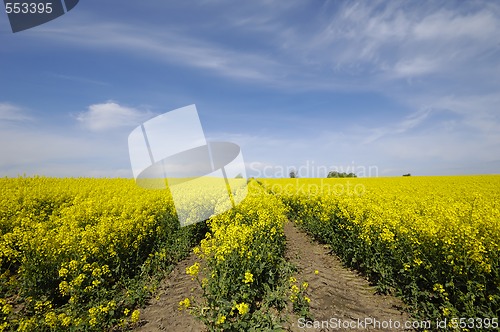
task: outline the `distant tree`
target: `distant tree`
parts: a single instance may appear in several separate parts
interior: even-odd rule
[[[327,176],[327,178],[356,178],[357,176],[357,175],[353,173],[349,173],[334,171],[330,171]]]
[[[409,173],[405,174],[403,174],[403,177],[408,177],[412,175]]]
[[[327,176],[327,178],[330,178],[339,177],[339,172],[335,171],[330,171]]]
[[[296,178],[298,177],[297,174],[296,170],[291,170],[289,174],[290,178]]]

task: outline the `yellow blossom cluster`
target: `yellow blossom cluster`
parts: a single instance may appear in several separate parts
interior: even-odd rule
[[[377,282],[380,291],[386,292],[397,290],[408,304],[416,308],[420,315],[427,318],[440,318],[438,313],[460,317],[495,317],[500,309],[499,267],[500,263],[500,176],[496,175],[474,176],[324,179],[283,179],[262,181],[266,188],[282,198],[290,210],[289,215],[297,224],[315,237],[328,242],[336,253],[349,265],[359,269]]]
[[[116,179],[19,177],[0,179],[0,283],[6,287],[0,287],[0,325],[7,321],[6,330],[17,330],[101,330],[112,321],[126,320],[133,323],[139,319],[139,312],[134,310],[130,316],[124,313],[125,307],[119,308],[113,298],[122,292],[116,287],[125,278],[132,278],[154,268],[150,263],[159,261],[170,264],[175,262],[167,253],[176,251],[163,248],[162,243],[181,243],[176,233],[180,228],[170,194],[166,191],[148,190],[138,187],[132,179]],[[8,310],[10,304],[6,299],[14,293],[23,295],[21,310]],[[124,300],[131,309],[134,305],[137,297],[131,296]],[[183,232],[187,240],[189,229],[184,228]]]
[[[245,272],[245,274],[243,282],[247,284],[253,282],[253,274],[249,272]]]
[[[194,277],[198,275],[200,269],[200,265],[199,262],[195,262],[192,266],[186,268],[186,273]]]
[[[249,305],[245,303],[238,303],[240,304],[236,304],[236,306],[235,306],[238,311],[240,315],[245,315],[249,310]]]
[[[201,309],[201,319],[215,330],[245,330],[249,323],[255,324],[253,313],[260,312],[254,317],[261,317],[264,304],[270,292],[276,292],[283,281],[278,271],[282,270],[285,241],[283,227],[286,220],[286,209],[281,200],[266,191],[257,182],[251,181],[248,187],[248,196],[237,206],[231,210],[213,217],[207,222],[210,231],[201,242],[199,249],[195,249],[196,254],[204,259],[206,268],[201,285],[206,300]],[[186,273],[193,275],[194,270],[191,266]]]

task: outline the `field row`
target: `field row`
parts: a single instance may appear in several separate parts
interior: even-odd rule
[[[500,310],[500,176],[469,176],[465,177],[424,177],[373,179],[300,179],[266,180],[263,185],[283,200],[289,208],[289,216],[301,227],[317,239],[330,245],[346,264],[363,272],[376,284],[381,292],[393,292],[401,296],[418,318],[426,319],[441,319],[453,317],[469,317],[498,318]]]
[[[308,283],[302,283],[294,278],[295,268],[284,259],[285,248],[284,223],[288,221],[284,204],[273,195],[268,193],[254,181],[249,184],[249,196],[236,208],[212,218],[207,222],[210,231],[195,250],[204,267],[201,271],[199,262],[187,269],[187,273],[198,279],[204,295],[202,302],[194,303],[188,298],[181,304],[190,309],[191,313],[202,319],[210,331],[263,331],[280,330],[287,321],[287,314],[292,310],[307,318],[309,311],[309,300],[305,295]]]
[[[136,323],[140,318],[138,307],[153,290],[154,283],[149,282],[152,277],[166,270],[189,253],[192,247],[197,244],[206,231],[205,225],[201,224],[180,228],[175,213],[171,199],[165,192],[140,189],[133,180],[24,178],[0,179],[0,237],[0,330],[38,331],[51,330],[90,330],[101,331],[112,326],[124,326]]]
[[[328,243],[347,265],[362,271],[376,284],[381,292],[392,292],[400,295],[417,318],[432,320],[457,317],[496,318],[500,310],[500,206],[500,176],[414,177],[384,179],[289,179],[250,181],[246,198],[235,208],[228,210],[228,199],[212,199],[188,218],[211,217],[206,221],[180,228],[172,198],[167,191],[141,189],[131,180],[26,178],[0,179],[0,330],[13,331],[99,331],[134,326],[140,319],[140,307],[154,290],[156,282],[193,249],[200,259],[185,272],[198,280],[203,296],[200,300],[187,295],[179,305],[201,319],[211,331],[234,330],[272,330],[286,324],[287,314],[292,309],[303,317],[310,317],[307,284],[294,278],[294,268],[284,257],[286,242],[282,226],[290,219],[320,241]]]
[[[305,287],[292,278],[293,268],[283,257],[285,246],[283,225],[286,220],[286,210],[282,202],[254,182],[250,184],[248,197],[235,208],[228,211],[228,199],[222,195],[209,195],[210,202],[191,212],[189,218],[196,220],[202,215],[217,215],[208,220],[181,228],[172,198],[166,190],[143,190],[131,180],[117,179],[58,179],[37,177],[33,178],[1,179],[0,244],[0,331],[98,331],[135,326],[140,320],[140,307],[155,290],[155,283],[168,272],[173,265],[188,254],[195,245],[200,260],[186,272],[199,280],[204,295],[203,299],[187,298],[179,304],[201,319],[210,330],[246,330],[258,326],[263,329],[280,327],[286,321],[285,310],[289,304],[298,312],[308,313],[308,303],[305,297]],[[186,199],[197,196],[198,191],[192,191]]]

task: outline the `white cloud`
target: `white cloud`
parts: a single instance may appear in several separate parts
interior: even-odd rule
[[[499,5],[491,3],[487,6],[477,2],[449,9],[443,4],[428,2],[424,4],[411,2],[389,2],[372,1],[368,2],[336,2],[335,8],[324,11],[322,17],[316,22],[314,31],[293,27],[281,36],[294,54],[306,63],[306,59],[324,65],[330,64],[331,68],[336,68],[336,73],[340,73],[359,74],[363,89],[368,85],[372,89],[387,89],[389,83],[400,82],[400,79],[438,74],[447,75],[451,77],[464,76],[485,66],[490,69],[492,61],[498,64],[497,60],[478,63],[478,59],[491,51],[498,52],[498,42],[497,33],[500,29]],[[338,80],[345,80],[345,75],[337,75]]]
[[[107,86],[110,84],[105,82],[88,78],[71,75],[58,74],[54,73],[50,73],[48,74],[52,76],[63,80],[71,81],[84,84],[98,85],[101,86]]]
[[[201,22],[225,31],[223,37],[240,43],[231,44],[224,39],[211,38],[217,35],[217,29],[206,35],[190,26],[181,26],[174,29],[155,26],[138,26],[129,22],[81,22],[80,27],[59,28],[61,23],[40,27],[49,33],[42,35],[55,41],[91,49],[95,52],[112,50],[131,56],[155,60],[159,64],[174,64],[198,69],[236,81],[264,83],[288,92],[295,89],[303,91],[373,91],[401,105],[409,115],[402,115],[395,111],[389,116],[377,120],[377,114],[363,114],[373,120],[370,126],[343,129],[344,134],[339,131],[313,137],[304,135],[299,125],[294,138],[276,136],[254,135],[235,137],[229,141],[241,142],[246,162],[260,160],[260,166],[297,163],[306,158],[325,158],[321,162],[329,164],[330,160],[372,162],[403,172],[396,164],[410,160],[413,166],[432,169],[442,160],[458,165],[468,165],[469,160],[487,163],[500,154],[500,130],[498,80],[500,73],[498,34],[500,30],[500,7],[497,3],[481,1],[458,3],[400,1],[396,2],[367,1],[363,2],[324,2],[320,12],[309,2],[295,2],[292,7],[279,7],[280,1],[267,4],[226,6],[226,1],[207,1],[207,6],[221,4],[231,10],[211,13],[214,18]],[[90,105],[87,111],[79,114],[78,119],[85,127],[95,131],[138,125],[152,114],[112,102]],[[0,103],[0,119],[21,120],[23,115]],[[301,115],[297,122],[304,126],[305,116]],[[325,120],[324,127],[318,127],[331,129]],[[353,113],[353,123],[358,119]]]
[[[406,133],[412,129],[417,127],[423,123],[429,116],[433,110],[430,108],[426,108],[410,114],[401,120],[388,124],[382,127],[366,128],[357,128],[355,132],[362,132],[369,133],[362,140],[362,144],[368,144],[378,140],[386,136],[400,135]]]
[[[478,58],[492,52],[498,52],[497,33],[500,29],[499,8],[498,4],[477,2],[451,8],[445,4],[432,2],[419,3],[407,2],[326,2],[321,8],[306,1],[288,1],[284,4],[274,1],[260,1],[234,6],[227,1],[202,1],[213,19],[204,20],[198,25],[169,28],[150,25],[139,26],[123,21],[88,21],[79,17],[73,18],[71,30],[59,25],[41,27],[47,32],[43,37],[96,50],[111,49],[162,62],[207,70],[230,79],[253,82],[263,82],[280,89],[341,89],[386,91],[403,80],[439,74],[455,79],[467,77],[470,72],[486,68],[485,74],[491,74],[491,61],[478,63]],[[237,37],[243,46],[230,45],[223,39],[201,37],[198,28],[207,24],[217,32],[222,32],[232,40]],[[298,13],[311,16],[306,20],[297,20]],[[496,70],[500,74],[498,64]]]
[[[140,124],[152,116],[152,113],[148,111],[141,111],[136,109],[123,106],[109,100],[108,102],[100,104],[94,104],[89,106],[87,111],[81,113],[77,116],[77,120],[83,124],[87,128],[93,131],[101,131],[123,127],[133,127]]]
[[[499,25],[498,19],[496,19],[490,11],[484,10],[470,14],[461,14],[448,10],[441,10],[424,18],[413,27],[413,34],[417,39],[428,40],[462,40],[463,38],[475,40],[486,40],[498,33]]]
[[[481,95],[451,96],[444,96],[436,100],[433,105],[435,107],[446,109],[459,115],[462,117],[462,125],[471,128],[484,135],[497,138],[497,141],[500,145],[500,94],[483,94]]]
[[[127,135],[110,135],[106,133],[102,135],[94,136],[73,129],[63,128],[33,128],[25,126],[20,126],[13,129],[0,130],[0,141],[12,143],[0,145],[0,176],[33,175],[55,176],[59,177],[68,176],[107,176],[111,177],[122,176],[130,177],[132,173],[128,154]]]
[[[82,22],[81,27],[70,30],[63,28],[44,28],[47,33],[43,35],[53,40],[99,49],[109,49],[124,50],[130,54],[134,54],[143,57],[153,58],[157,61],[183,65],[212,71],[220,75],[235,79],[255,81],[264,81],[273,80],[283,66],[280,62],[268,57],[246,51],[242,51],[194,37],[179,31],[172,32],[154,27],[148,26],[141,27],[124,23],[109,23],[93,22],[89,27],[89,22]],[[158,30],[162,32],[152,32]]]
[[[439,70],[439,63],[435,60],[431,58],[414,58],[407,60],[403,59],[395,63],[392,69],[395,77],[411,77],[434,73],[437,70]]]
[[[33,118],[25,113],[24,109],[22,109],[22,108],[9,103],[0,103],[0,122],[5,121],[9,121],[9,122],[13,121],[17,122],[22,121],[29,121],[33,120]]]

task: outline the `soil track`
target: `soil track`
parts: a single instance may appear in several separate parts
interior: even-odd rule
[[[311,313],[317,323],[324,321],[329,321],[333,318],[333,324],[323,323],[323,328],[299,328],[304,325],[299,323],[296,318],[291,323],[291,331],[362,331],[366,330],[373,331],[400,331],[405,329],[386,329],[371,325],[357,326],[358,320],[363,322],[367,319],[375,319],[382,324],[382,322],[399,321],[403,327],[406,321],[410,321],[410,317],[402,309],[403,305],[401,301],[391,296],[376,295],[376,291],[367,280],[355,272],[345,268],[337,257],[330,254],[331,250],[326,246],[314,242],[309,236],[298,230],[290,221],[285,226],[285,232],[287,239],[287,259],[295,264],[299,268],[297,280],[309,282],[307,294],[310,299]],[[339,320],[353,324],[342,328]]]
[[[147,306],[141,310],[141,326],[135,331],[148,332],[156,332],[160,331],[175,332],[199,332],[206,331],[204,324],[192,316],[185,310],[179,310],[179,302],[188,297],[192,298],[194,295],[197,299],[201,297],[201,291],[196,281],[192,280],[190,276],[186,274],[186,268],[192,265],[199,260],[195,254],[191,253],[189,257],[179,263],[163,282],[159,286],[155,297],[151,299]]]
[[[400,331],[405,329],[376,328],[372,325],[368,326],[350,325],[354,328],[342,328],[340,322],[357,324],[358,320],[363,322],[367,319],[377,320],[380,324],[399,321],[402,325],[411,318],[402,311],[403,305],[398,299],[390,296],[375,295],[375,287],[370,286],[368,281],[356,273],[344,267],[338,258],[331,254],[329,248],[315,242],[289,222],[285,226],[285,232],[287,239],[287,248],[286,257],[296,265],[298,269],[297,280],[309,282],[307,295],[311,300],[311,313],[318,325],[322,322],[323,326],[318,328],[307,328],[292,315],[287,329],[294,332],[303,331]],[[178,302],[187,297],[200,296],[199,286],[185,273],[185,269],[196,261],[196,255],[191,255],[187,260],[181,261],[159,287],[157,294],[141,312],[142,324],[136,331],[156,332],[160,331],[191,332],[206,331],[202,323],[197,320],[186,312],[178,310]]]

